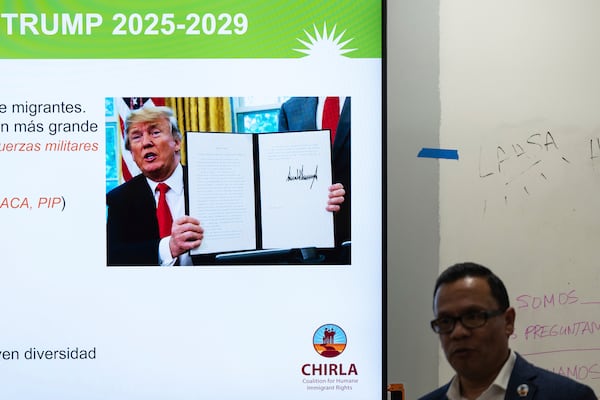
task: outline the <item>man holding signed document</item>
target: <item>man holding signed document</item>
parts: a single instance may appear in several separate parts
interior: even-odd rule
[[[124,183],[107,194],[107,255],[108,265],[157,265],[164,266],[192,264],[190,250],[201,249],[206,236],[211,235],[200,219],[186,215],[185,207],[184,168],[181,164],[182,137],[172,110],[167,107],[144,107],[131,112],[125,122],[125,148],[131,152],[134,161],[141,171],[139,175]],[[343,207],[345,192],[342,184],[337,183],[329,186],[327,200],[323,199],[323,207],[329,212],[337,212]],[[294,226],[286,229],[294,230]]]

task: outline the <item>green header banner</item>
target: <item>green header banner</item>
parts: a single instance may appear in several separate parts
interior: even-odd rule
[[[34,0],[6,2],[0,7],[0,59],[103,59],[146,58],[157,59],[180,58],[298,58],[325,53],[331,53],[353,58],[382,58],[382,40],[383,8],[381,0],[270,0],[222,0],[174,1],[156,0],[135,1],[93,0],[88,1],[60,0],[44,1]]]

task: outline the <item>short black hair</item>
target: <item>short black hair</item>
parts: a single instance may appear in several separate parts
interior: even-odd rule
[[[440,286],[446,283],[451,283],[468,276],[471,277],[481,277],[486,279],[490,288],[492,296],[497,302],[501,311],[504,311],[510,307],[508,292],[502,280],[488,268],[482,265],[472,262],[464,262],[452,265],[440,274],[436,281],[433,294],[434,298]]]

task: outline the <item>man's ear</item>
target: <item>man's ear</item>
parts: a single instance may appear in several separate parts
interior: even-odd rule
[[[505,324],[506,333],[509,338],[512,334],[513,334],[516,315],[515,309],[513,307],[509,307],[505,312],[504,314]]]

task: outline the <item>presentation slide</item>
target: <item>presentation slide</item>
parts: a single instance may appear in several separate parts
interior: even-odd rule
[[[112,400],[187,399],[375,399],[385,397],[384,336],[384,236],[383,27],[383,2],[374,0],[236,1],[232,0],[116,2],[105,0],[84,2],[49,0],[38,2],[5,2],[0,9],[0,164],[4,172],[0,191],[2,335],[0,341],[0,397],[10,399]],[[205,149],[199,141],[187,144],[187,135],[245,135],[242,139]],[[262,166],[251,144],[263,135],[279,135],[281,140],[262,140]]]

